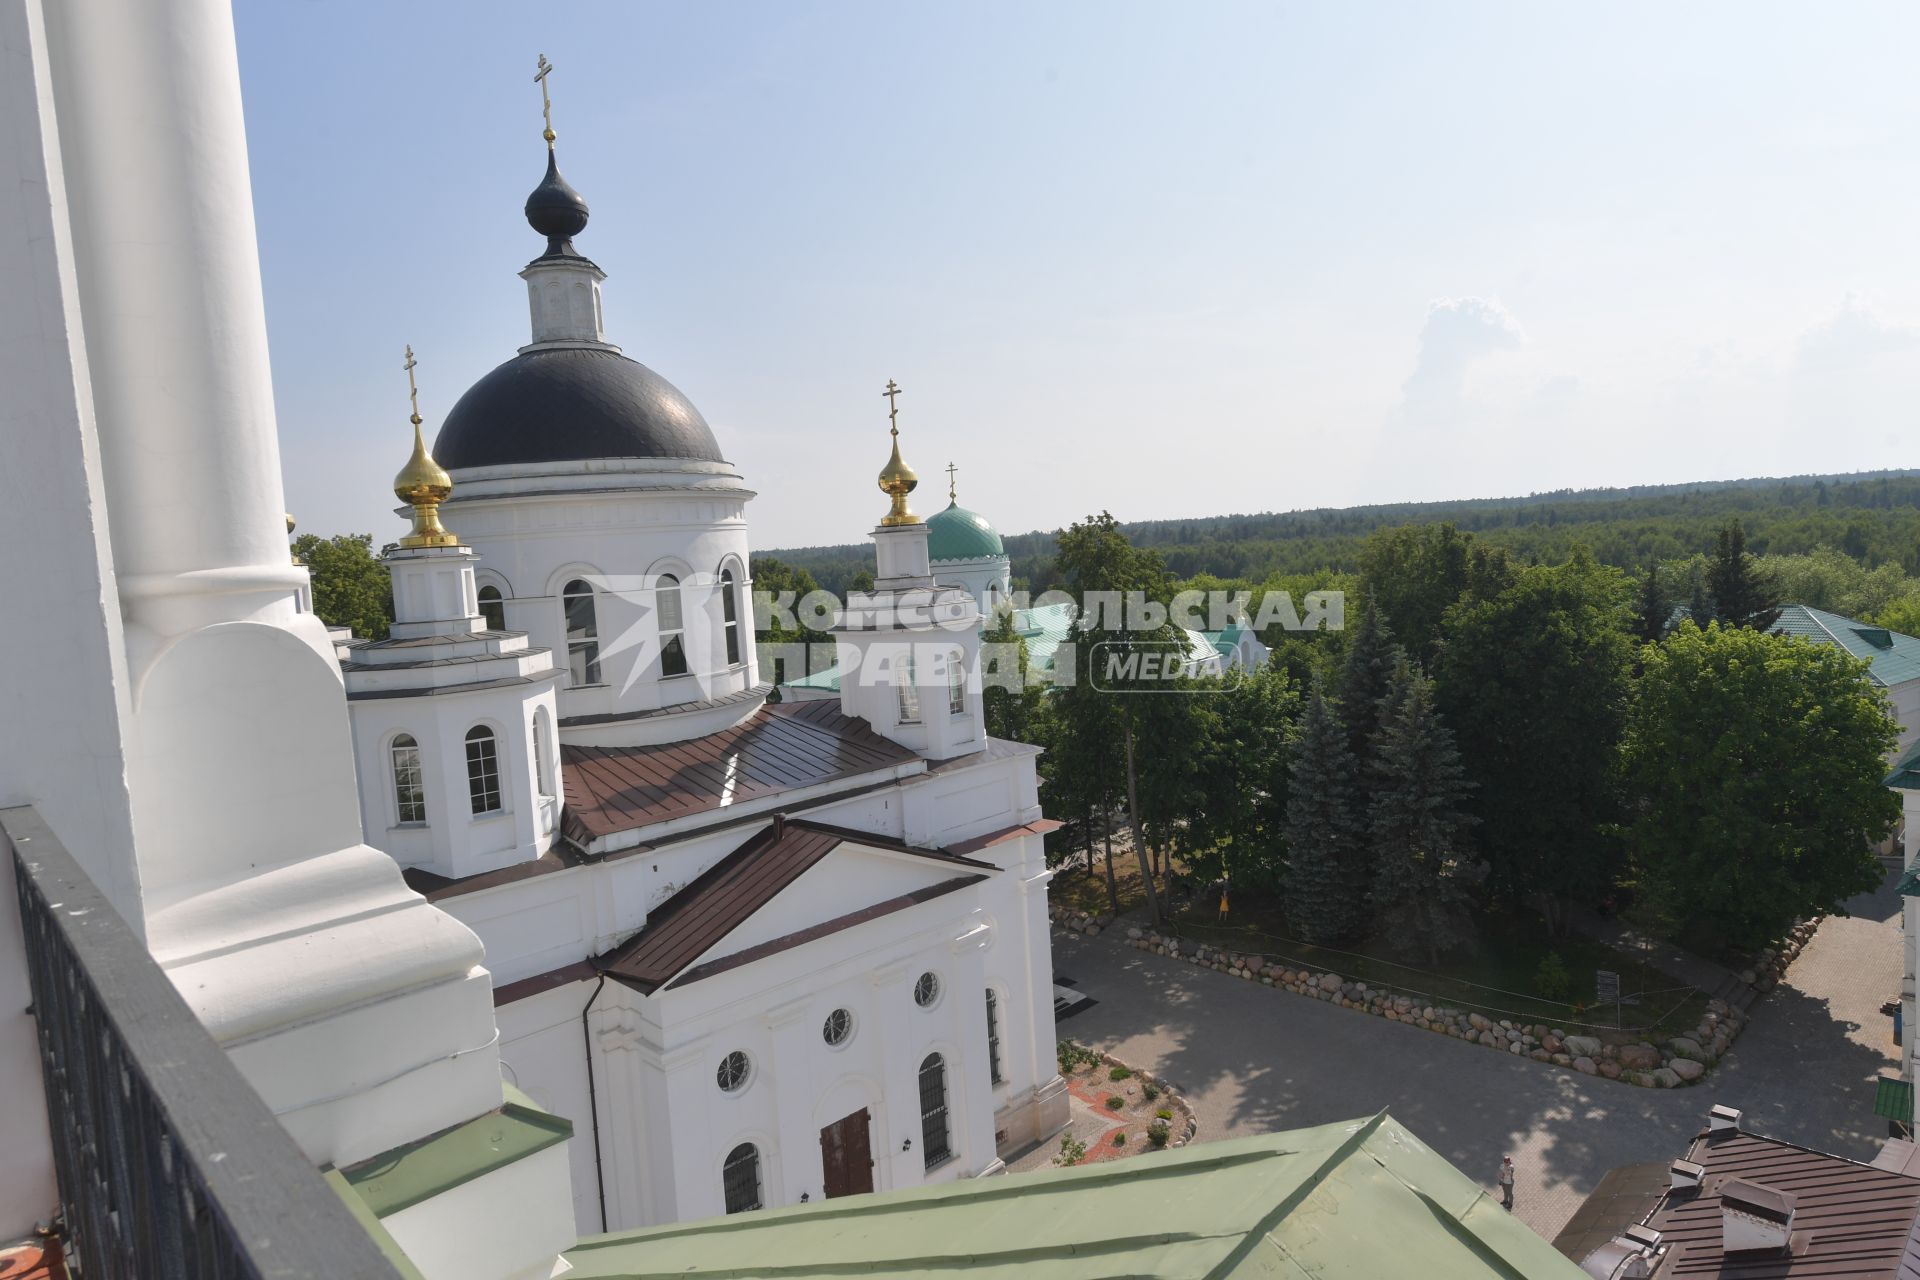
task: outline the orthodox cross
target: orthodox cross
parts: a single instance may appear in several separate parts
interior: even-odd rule
[[[418,413],[417,390],[414,373],[417,362],[409,343],[405,349],[405,362],[403,367],[408,376],[410,397],[412,412],[411,421],[417,428],[423,421]]]
[[[551,126],[551,105],[546,80],[553,68],[544,54],[539,54],[537,64],[537,73],[533,79],[539,86],[542,94],[544,127],[543,136],[551,150],[557,137]]]
[[[890,430],[891,434],[897,437],[897,397],[901,392],[895,381],[890,379],[882,395],[889,400],[890,406],[889,410]]]
[[[957,491],[955,478],[957,471],[957,466],[951,462],[945,469],[949,475],[950,489],[950,502],[957,502]]]

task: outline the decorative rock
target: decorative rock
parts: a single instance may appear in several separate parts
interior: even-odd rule
[[[1541,1037],[1541,1043],[1544,1050],[1551,1054],[1562,1052],[1564,1045],[1563,1039],[1549,1031],[1545,1036]]]
[[[1706,1068],[1700,1062],[1684,1058],[1675,1058],[1668,1065],[1667,1069],[1681,1080],[1689,1083],[1700,1079],[1705,1073]]]
[[[1621,1047],[1618,1051],[1617,1056],[1623,1068],[1630,1071],[1647,1071],[1656,1068],[1662,1059],[1659,1051],[1650,1044],[1641,1043]]]
[[[1470,1026],[1477,1031],[1484,1033],[1489,1032],[1493,1025],[1490,1019],[1476,1012],[1470,1012],[1467,1016],[1467,1020]]]
[[[1596,1058],[1602,1053],[1602,1042],[1596,1037],[1581,1035],[1571,1035],[1564,1038],[1564,1050],[1576,1057]]]
[[[1681,1084],[1681,1077],[1672,1069],[1668,1067],[1661,1067],[1649,1073],[1652,1083],[1661,1088],[1676,1088]]]
[[[1543,1049],[1534,1049],[1527,1055],[1531,1060],[1539,1062],[1551,1062],[1552,1056]]]
[[[1478,1043],[1484,1046],[1490,1047],[1494,1047],[1496,1043],[1496,1035],[1490,1030],[1481,1030],[1478,1036]]]
[[[1549,1060],[1555,1065],[1565,1067],[1571,1066],[1572,1062],[1572,1058],[1568,1055],[1564,1053],[1555,1053],[1548,1056]]]
[[[1137,927],[1130,927],[1127,931],[1127,938],[1132,941],[1136,941],[1141,940],[1144,936],[1143,930]]]
[[[1594,1075],[1598,1073],[1598,1065],[1591,1057],[1583,1055],[1572,1059],[1572,1065],[1574,1069],[1588,1075]]]
[[[1604,1060],[1597,1064],[1598,1075],[1611,1080],[1618,1080],[1621,1075],[1621,1070],[1617,1062],[1610,1060]]]
[[[1705,1051],[1700,1044],[1693,1039],[1685,1037],[1677,1037],[1669,1042],[1669,1047],[1676,1058],[1698,1062],[1703,1062],[1706,1057]]]
[[[1523,1048],[1521,1044],[1516,1041],[1509,1044],[1508,1051],[1512,1054],[1517,1056],[1523,1054]]]
[[[1084,928],[1084,935],[1090,937],[1098,935],[1101,931],[1099,926],[1089,923]]]

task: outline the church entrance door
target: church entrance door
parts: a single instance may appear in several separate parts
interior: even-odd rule
[[[823,1165],[824,1195],[829,1198],[874,1191],[873,1166],[870,1144],[869,1111],[863,1108],[823,1128],[820,1132]]]

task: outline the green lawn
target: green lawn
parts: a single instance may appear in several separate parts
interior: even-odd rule
[[[1353,955],[1286,940],[1274,911],[1265,904],[1235,899],[1232,924],[1220,927],[1199,910],[1177,923],[1180,936],[1233,950],[1258,951],[1281,963],[1337,972],[1350,978],[1496,1017],[1545,1023],[1571,1030],[1573,1024],[1614,1027],[1614,1005],[1595,1006],[1595,970],[1608,969],[1619,974],[1622,995],[1646,994],[1640,1002],[1620,1008],[1620,1024],[1628,1028],[1653,1024],[1655,1039],[1693,1029],[1706,1009],[1707,994],[1673,989],[1677,981],[1644,965],[1638,957],[1578,935],[1549,940],[1537,916],[1492,914],[1482,918],[1479,945],[1471,951],[1445,957],[1434,970],[1396,955],[1377,941],[1352,948]],[[1567,1001],[1546,1000],[1536,995],[1535,972],[1548,953],[1558,953],[1570,977],[1570,997]]]

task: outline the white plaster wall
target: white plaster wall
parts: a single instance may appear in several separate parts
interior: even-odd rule
[[[1912,745],[1916,738],[1920,738],[1920,678],[1889,687],[1886,691],[1894,714],[1900,725],[1900,735],[1893,753],[1896,757]]]
[[[414,697],[350,701],[363,824],[370,841],[404,866],[418,866],[452,878],[473,875],[540,856],[550,847],[557,831],[561,790],[557,776],[557,706],[553,690],[534,684]],[[465,735],[482,723],[495,732],[504,811],[479,817],[471,814]],[[399,825],[391,767],[391,744],[400,733],[411,735],[419,746],[427,810],[427,823]],[[544,706],[548,722],[546,796],[542,796],[534,765],[531,737],[536,717]]]
[[[600,1219],[592,1117],[596,1107],[589,1097],[582,1012],[600,984],[595,979],[571,983],[498,1008],[503,1076],[545,1110],[573,1121],[575,1131],[568,1152],[574,1220],[581,1235],[607,1230]],[[603,1121],[602,1142],[607,1141]],[[596,1079],[596,1089],[606,1087]]]
[[[615,1223],[617,1228],[713,1216],[724,1211],[721,1165],[740,1141],[760,1146],[764,1203],[773,1207],[823,1195],[819,1129],[864,1106],[869,1109],[875,1188],[882,1191],[975,1175],[994,1165],[993,1104],[986,1057],[984,935],[978,914],[943,905],[964,895],[956,894],[689,985],[643,997],[623,988],[621,996],[643,1028],[638,1049],[603,1058],[610,1070],[631,1073],[635,1090],[668,1099],[645,1142],[652,1198],[637,1205],[642,1218]],[[947,1062],[951,1159],[930,1172],[924,1167],[917,1072],[926,1055],[937,1050]],[[714,1076],[722,1057],[737,1048],[755,1064],[747,1086],[736,1093],[721,1093]],[[840,1006],[854,1012],[855,1035],[839,1049],[827,1045],[821,1032],[827,1014]],[[912,992],[919,975],[930,970],[940,977],[942,993],[931,1009],[915,1005]]]
[[[1006,602],[1010,594],[1010,560],[1004,556],[959,560],[935,560],[931,562],[933,576],[939,583],[959,585],[972,594],[982,615],[990,618],[997,607]]]
[[[11,168],[0,188],[0,387],[0,434],[9,449],[0,480],[0,596],[13,629],[59,640],[20,648],[0,671],[0,807],[31,804],[136,930],[142,929],[142,904],[122,743],[129,693],[87,369],[39,0],[0,2],[0,150]],[[55,1196],[37,1049],[8,854],[0,884],[0,1087],[8,1099],[0,1114],[0,1238],[12,1238],[53,1215]]]
[[[483,558],[482,582],[502,587],[508,627],[529,632],[533,644],[552,649],[556,666],[567,669],[567,649],[561,591],[576,576],[597,583],[596,610],[601,652],[601,685],[561,689],[560,710],[567,717],[650,710],[732,694],[751,687],[758,679],[753,642],[745,501],[752,496],[734,480],[717,490],[691,485],[714,482],[708,475],[661,471],[636,480],[634,491],[537,492],[573,482],[568,478],[533,477],[522,481],[492,481],[480,496],[456,494],[444,517]],[[680,577],[689,675],[662,678],[651,584],[658,574]],[[727,663],[717,577],[723,568],[732,569],[740,597],[740,662]]]

